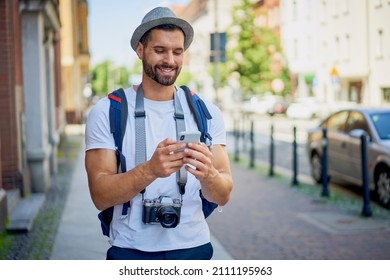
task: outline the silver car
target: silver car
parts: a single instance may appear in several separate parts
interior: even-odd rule
[[[323,178],[322,169],[323,129],[326,128],[327,134],[328,173],[330,180],[345,183],[362,186],[363,184],[362,176],[361,149],[361,142],[360,135],[365,132],[367,136],[367,161],[370,189],[375,191],[376,198],[381,205],[390,209],[390,108],[382,109],[373,109],[353,108],[355,109],[342,110],[332,114],[320,123],[319,126],[308,131],[307,150],[311,165],[311,173],[314,180],[321,184]]]

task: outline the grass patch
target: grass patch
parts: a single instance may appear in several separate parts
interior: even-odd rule
[[[4,231],[0,236],[0,259],[4,260],[7,259],[8,254],[11,252],[13,243],[13,236],[6,233],[8,232]]]

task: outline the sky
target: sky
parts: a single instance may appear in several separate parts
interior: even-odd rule
[[[153,8],[159,6],[169,6],[175,4],[187,4],[191,0],[99,0],[88,0],[89,8],[88,20],[89,36],[89,45],[91,56],[91,67],[107,59],[109,59],[119,66],[131,67],[136,58],[136,56],[130,45],[131,36],[136,27],[140,24],[144,15]]]

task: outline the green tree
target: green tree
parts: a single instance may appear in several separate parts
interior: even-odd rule
[[[96,65],[92,70],[92,89],[94,95],[103,96],[107,95],[107,93],[112,91],[119,87],[123,87],[125,88],[129,86],[129,70],[124,66],[115,66],[110,60],[106,60],[101,63]]]
[[[230,47],[227,51],[227,57],[228,61],[221,72],[223,76],[220,82],[225,82],[233,72],[239,79],[241,88],[244,95],[257,94],[262,94],[266,92],[272,91],[271,84],[272,80],[276,78],[282,79],[287,86],[284,91],[289,87],[288,70],[284,69],[275,73],[275,71],[271,71],[271,64],[273,56],[282,53],[279,39],[271,29],[267,28],[255,26],[255,14],[250,0],[242,0],[241,4],[233,8],[233,24],[228,33],[228,39]]]
[[[108,67],[110,62],[106,60],[106,61],[103,62],[93,67],[92,72],[92,87],[93,95],[102,96],[104,96],[108,91]]]

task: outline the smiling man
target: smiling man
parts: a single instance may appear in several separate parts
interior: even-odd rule
[[[118,173],[117,156],[118,151],[110,128],[110,98],[103,98],[97,103],[88,116],[86,130],[86,156],[85,161],[91,197],[97,209],[102,210],[113,208],[112,219],[109,224],[109,235],[111,247],[107,253],[107,259],[211,259],[213,253],[209,228],[202,210],[201,191],[204,198],[221,206],[228,202],[233,185],[229,160],[225,149],[226,141],[226,133],[221,112],[215,105],[209,102],[205,103],[213,118],[208,121],[209,133],[214,141],[209,143],[194,142],[186,144],[177,141],[179,133],[198,131],[198,127],[188,105],[184,91],[174,84],[181,70],[185,50],[190,46],[193,38],[193,29],[189,23],[177,17],[170,9],[158,7],[146,14],[141,23],[132,35],[131,46],[137,54],[143,65],[142,83],[124,90],[128,106],[128,115],[122,148],[126,169]],[[179,111],[184,115],[184,121],[177,117]]]

